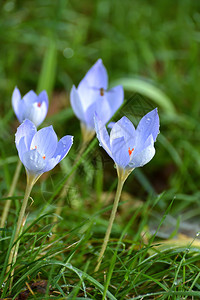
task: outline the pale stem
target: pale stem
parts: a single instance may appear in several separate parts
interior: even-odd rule
[[[19,159],[16,167],[13,179],[7,197],[12,197],[15,190],[16,186],[20,173],[22,165],[22,163],[20,159]],[[12,200],[11,199],[7,199],[9,200],[6,200],[3,210],[1,219],[0,226],[2,229],[5,225],[5,223],[7,219],[8,214],[11,204]]]
[[[125,180],[124,180],[120,177],[118,177],[118,182],[117,189],[115,197],[113,206],[110,217],[109,222],[106,233],[104,239],[102,247],[99,255],[97,261],[97,265],[94,271],[96,272],[98,271],[102,261],[104,253],[106,249],[109,239],[113,224],[117,210],[118,205],[122,190],[123,186]]]
[[[24,224],[25,224],[24,219],[25,212],[30,194],[34,183],[36,181],[28,176],[27,179],[27,184],[24,197],[19,215],[17,224],[14,238],[13,243],[17,242],[15,246],[12,248],[9,256],[8,263],[7,273],[10,271],[11,267],[11,266],[15,264],[18,252],[19,245],[20,243],[20,239],[17,241],[17,240],[19,236],[22,232]],[[10,287],[11,289],[13,275],[14,273],[14,268],[11,274],[11,282]]]

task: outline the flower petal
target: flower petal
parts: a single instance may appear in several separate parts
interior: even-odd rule
[[[38,107],[38,102],[33,102],[35,103],[29,103],[31,104],[26,103],[24,108],[23,119],[27,118],[28,119],[32,121],[37,127],[43,122],[46,116],[48,108],[46,105],[46,102],[42,102]]]
[[[123,87],[121,86],[117,86],[106,92],[105,93],[106,98],[110,107],[110,117],[107,119],[109,120],[119,108],[122,104],[124,99],[124,94]]]
[[[49,103],[48,99],[48,95],[46,91],[44,89],[38,96],[37,102],[41,103],[45,103],[46,105],[47,111],[48,109]]]
[[[15,141],[18,152],[21,153],[30,149],[31,142],[33,138],[37,131],[35,125],[29,120],[25,120],[17,129],[17,131],[15,135]],[[19,144],[22,139],[23,139],[23,143]]]
[[[102,97],[99,99],[100,100],[95,102],[91,105],[89,107],[85,113],[85,117],[87,126],[94,129],[95,125],[94,124],[94,116],[95,112],[98,113],[98,116],[101,121],[103,125],[106,124],[109,119],[111,114],[109,105],[106,98],[104,97]]]
[[[151,134],[155,143],[157,136],[159,132],[159,117],[156,108],[148,113],[142,118],[137,127],[137,135],[141,138],[138,140],[142,140],[144,142]]]
[[[30,150],[33,149],[37,149],[37,150],[43,158],[44,156],[46,160],[48,160],[53,157],[57,147],[57,136],[52,126],[48,126],[50,127],[46,127],[39,130],[34,136],[31,143]]]
[[[72,108],[74,112],[77,117],[78,118],[83,122],[85,122],[85,117],[83,108],[81,100],[79,96],[79,94],[77,90],[74,85],[73,86],[70,93],[70,100]]]
[[[22,137],[19,142],[17,148],[19,157],[22,162],[22,160],[23,154],[28,151],[25,143],[25,137]]]
[[[47,161],[46,168],[45,166],[44,172],[48,171],[54,168],[68,153],[73,143],[73,136],[67,135],[60,139],[57,145],[56,151],[51,159]]]
[[[150,161],[153,157],[155,155],[154,140],[152,135],[151,134],[144,144],[143,147],[140,152],[133,152],[130,163],[129,162],[128,167],[132,168],[141,167]]]
[[[20,123],[23,121],[22,116],[22,111],[23,107],[21,107],[21,104],[20,106],[22,100],[21,99],[21,95],[19,90],[16,86],[15,88],[12,95],[12,103],[13,109]]]
[[[124,137],[120,137],[113,140],[111,146],[111,150],[113,158],[113,159],[117,165],[121,168],[126,168],[130,160],[130,158],[126,143],[124,139]]]
[[[103,91],[107,89],[108,81],[108,77],[107,72],[103,64],[101,59],[99,59],[92,67],[81,81],[78,86],[77,90],[82,104],[83,110],[86,111],[90,105],[91,105],[95,102],[99,101],[102,96],[101,95],[101,89],[103,89]]]
[[[109,136],[106,128],[105,125],[103,125],[101,121],[98,117],[96,113],[94,119],[95,126],[97,137],[100,143],[100,147],[101,145],[112,159],[113,157],[111,152],[110,143],[110,138]]]
[[[102,96],[100,100],[96,102],[96,111],[99,117],[103,124],[105,124],[109,121],[112,116],[112,112],[106,97],[104,96]]]
[[[30,103],[27,108],[27,117],[25,117],[29,119],[37,126],[39,126],[44,120],[47,114],[48,108],[49,105],[47,92],[44,90],[38,95],[34,103],[31,102],[31,106],[30,107]]]
[[[43,173],[44,172],[43,170],[46,164],[45,159],[43,159],[39,152],[35,149],[33,150],[31,150],[24,153],[22,158],[22,162],[24,165],[28,173],[32,175],[33,174],[37,176]]]
[[[32,90],[31,89],[28,93],[23,96],[24,103],[27,104],[33,103],[37,101],[37,97],[38,97],[36,93]]]
[[[102,88],[105,90],[107,89],[108,81],[108,77],[106,69],[103,64],[102,60],[100,59],[97,60],[97,61],[90,69],[86,74],[78,86],[78,89],[80,93],[84,93],[85,91],[85,86],[91,87],[92,88]]]
[[[111,145],[116,138],[124,137],[125,143],[127,143],[127,145],[132,144],[134,147],[135,139],[135,128],[131,121],[126,117],[124,115],[119,121],[114,124],[111,130],[110,135],[110,141]],[[127,152],[128,150],[128,145],[127,147]]]

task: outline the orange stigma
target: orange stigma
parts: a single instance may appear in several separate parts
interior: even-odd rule
[[[128,151],[129,155],[131,155],[134,150],[134,148],[132,148],[132,151],[129,146]]]
[[[41,103],[39,101],[37,104],[38,107],[41,107]]]
[[[47,157],[45,155],[41,158],[45,159]]]
[[[36,148],[31,148],[31,150],[37,149],[37,146],[34,147]]]

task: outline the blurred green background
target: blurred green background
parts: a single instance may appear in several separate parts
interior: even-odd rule
[[[125,89],[126,104],[119,114],[126,114],[135,122],[152,108],[158,106],[161,122],[161,133],[156,144],[157,153],[154,159],[145,167],[135,171],[137,181],[132,189],[132,179],[128,180],[127,187],[138,194],[138,180],[142,184],[146,192],[155,191],[159,193],[165,190],[170,191],[169,198],[176,193],[180,194],[180,210],[197,203],[199,196],[200,154],[200,128],[199,124],[200,102],[200,88],[199,84],[200,72],[199,64],[200,60],[200,5],[198,1],[181,0],[176,2],[168,0],[159,1],[119,0],[108,0],[69,1],[65,0],[53,1],[48,0],[22,1],[2,1],[0,13],[0,86],[1,96],[0,100],[1,114],[1,150],[3,159],[10,150],[10,155],[16,155],[13,137],[17,124],[11,107],[11,97],[13,89],[17,85],[23,95],[32,89],[38,92],[46,88],[51,100],[49,117],[45,124],[53,123],[58,131],[59,136],[70,134],[80,137],[79,122],[75,117],[69,106],[68,96],[73,83],[77,85],[90,67],[95,63],[98,58],[102,58],[108,72],[111,85],[122,83]],[[79,144],[79,139],[74,142]],[[12,142],[13,148],[9,146]]]

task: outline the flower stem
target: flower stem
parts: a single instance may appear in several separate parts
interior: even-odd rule
[[[20,173],[22,165],[21,161],[19,159],[15,170],[15,171],[13,179],[7,197],[12,197],[15,190],[16,186]],[[8,214],[11,204],[12,199],[8,199],[5,204],[3,210],[3,212],[1,218],[0,227],[3,228],[7,219]]]
[[[8,265],[7,272],[8,273],[13,265],[15,264],[18,252],[19,245],[20,243],[20,238],[18,241],[19,236],[22,232],[24,224],[25,224],[24,219],[25,212],[30,194],[34,183],[34,180],[30,180],[30,178],[27,179],[27,184],[24,197],[19,215],[17,224],[14,238],[13,243],[15,244],[11,250],[8,261]],[[10,287],[11,289],[13,279],[14,269],[13,269],[11,273],[11,280]],[[15,243],[16,241],[16,245]]]
[[[102,247],[99,255],[97,261],[97,265],[94,271],[96,272],[98,271],[102,261],[105,250],[106,250],[107,244],[109,240],[110,235],[117,210],[118,205],[122,190],[125,180],[124,180],[120,177],[118,177],[118,182],[117,189],[113,206],[110,217],[108,226],[104,239]]]

